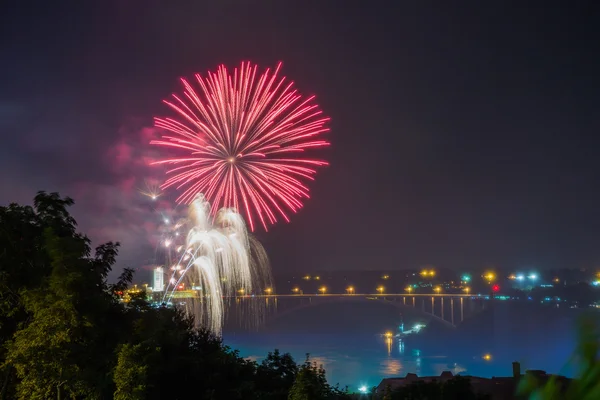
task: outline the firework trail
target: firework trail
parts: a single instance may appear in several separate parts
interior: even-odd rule
[[[278,77],[281,64],[273,71],[267,70],[260,75],[255,65],[243,63],[231,73],[223,66],[204,77],[195,75],[199,91],[183,78],[184,96],[173,95],[173,101],[164,101],[177,113],[177,118],[155,118],[155,126],[171,132],[151,144],[171,147],[182,152],[181,156],[158,161],[154,164],[168,164],[173,167],[166,173],[171,175],[162,186],[163,189],[173,186],[183,190],[177,200],[180,203],[190,203],[198,193],[204,193],[212,205],[210,212],[214,216],[220,208],[235,208],[244,214],[253,232],[258,221],[266,230],[268,225],[277,222],[277,214],[289,222],[288,213],[298,211],[302,206],[302,200],[309,197],[309,189],[303,182],[314,179],[317,167],[328,165],[325,161],[306,158],[306,150],[330,145],[318,137],[329,130],[326,125],[330,118],[325,117],[314,102],[314,97],[303,98],[284,77]]]
[[[242,216],[232,209],[220,209],[213,221],[209,216],[210,206],[203,195],[199,193],[189,207],[189,215],[187,219],[179,220],[174,226],[174,230],[189,228],[185,244],[176,246],[177,262],[171,268],[172,272],[164,296],[164,301],[171,301],[177,290],[183,287],[197,290],[201,294],[187,305],[187,311],[193,314],[198,325],[202,325],[221,335],[227,303],[238,292],[249,294],[255,292],[260,294],[270,281],[270,271],[267,257],[262,246],[249,235]],[[164,238],[164,246],[170,248],[174,246],[174,236]],[[260,318],[258,310],[254,310],[253,317]],[[255,304],[260,307],[260,303]]]
[[[160,186],[157,181],[153,180],[149,180],[147,179],[143,182],[145,183],[145,187],[143,189],[139,189],[139,193],[153,200],[157,200],[162,194],[160,187]]]

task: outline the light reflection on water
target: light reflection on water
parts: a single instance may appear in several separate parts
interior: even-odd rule
[[[364,303],[319,305],[317,310],[310,307],[274,318],[261,329],[261,333],[241,333],[235,325],[224,333],[224,343],[240,351],[241,355],[259,361],[275,348],[292,354],[298,363],[303,363],[307,352],[311,354],[311,359],[323,365],[332,384],[348,385],[352,390],[363,385],[370,387],[378,384],[382,378],[404,376],[408,373],[415,373],[421,376],[439,375],[444,371],[487,377],[512,375],[512,361],[521,362],[522,370],[539,369],[572,376],[572,368],[564,368],[575,345],[574,324],[576,315],[566,314],[560,318],[555,317],[555,310],[526,309],[520,304],[510,305],[509,309],[498,308],[494,317],[493,332],[480,328],[487,327],[491,316],[486,314],[464,327],[459,335],[424,320],[421,315],[406,313],[398,315],[396,308],[385,308],[376,302]],[[417,324],[427,324],[431,329],[422,337],[408,337],[406,343],[400,342],[392,333]],[[482,359],[487,352],[494,356],[488,360]]]
[[[396,338],[386,338],[376,335],[354,337],[320,334],[264,334],[247,334],[225,335],[224,340],[227,345],[240,350],[241,356],[260,362],[268,352],[276,348],[283,352],[290,352],[298,363],[302,363],[306,357],[306,353],[310,353],[310,360],[325,368],[329,382],[333,384],[339,383],[341,387],[346,386],[355,391],[360,386],[365,385],[369,387],[376,386],[383,378],[403,376],[410,372],[420,375],[438,375],[445,370],[449,370],[456,374],[466,370],[465,367],[450,361],[447,356],[423,356],[419,350],[408,350],[402,341]]]

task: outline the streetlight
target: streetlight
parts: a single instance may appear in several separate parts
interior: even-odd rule
[[[437,294],[439,294],[441,291],[441,287],[435,287],[434,290],[436,293]]]
[[[271,295],[272,291],[272,288],[266,288],[265,291],[267,295]]]
[[[533,281],[537,280],[538,277],[537,274],[533,273],[534,274],[530,274],[528,277],[529,279]]]
[[[489,281],[487,282],[492,282],[496,277],[495,273],[491,272],[487,272],[484,277]]]
[[[421,272],[420,274],[425,277],[431,276],[429,277],[434,277],[436,273],[435,274],[435,270],[428,270],[426,269],[422,271]]]
[[[469,287],[465,287],[464,290],[466,294],[469,294],[470,290],[470,288]]]
[[[323,294],[325,294],[327,289],[325,286],[323,286],[319,288],[318,291],[322,293]]]
[[[414,289],[410,286],[408,286],[405,290],[410,294],[413,290]]]
[[[376,290],[381,294],[383,294],[384,290],[384,287],[383,286],[379,286]]]
[[[242,288],[238,290],[238,293],[243,296],[245,292],[245,290],[246,289]]]
[[[297,287],[294,287],[292,290],[293,293],[298,294],[300,291],[301,290]]]
[[[354,294],[355,290],[353,286],[350,286],[346,288],[346,292],[349,294]]]

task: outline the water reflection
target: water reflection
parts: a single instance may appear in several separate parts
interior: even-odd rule
[[[225,343],[240,350],[241,355],[260,362],[266,354],[276,348],[283,352],[290,352],[299,364],[306,360],[306,353],[310,353],[310,361],[325,368],[328,380],[333,384],[339,383],[342,387],[347,385],[350,390],[357,390],[361,386],[371,387],[380,383],[382,378],[404,376],[408,373],[415,373],[421,376],[438,375],[445,370],[450,370],[455,374],[466,371],[465,365],[456,364],[454,360],[448,357],[423,352],[409,346],[405,347],[405,342],[395,337],[388,338],[384,335],[348,336],[318,334],[261,334],[225,335]]]
[[[384,376],[400,376],[401,372],[403,368],[402,363],[397,359],[390,358],[383,361],[382,365],[383,367],[380,371],[381,375]]]
[[[421,363],[421,354],[420,350],[416,349],[412,352],[415,358],[416,370],[415,374],[416,373],[419,375],[421,375],[422,366]]]

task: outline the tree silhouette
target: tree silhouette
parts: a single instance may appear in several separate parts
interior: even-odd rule
[[[578,343],[572,359],[578,370],[576,379],[568,382],[558,376],[553,376],[544,383],[534,376],[526,374],[519,387],[519,393],[527,395],[532,399],[541,400],[589,400],[600,399],[600,322],[595,314],[587,314],[580,319],[578,329]]]
[[[122,302],[118,294],[126,291],[133,281],[134,271],[126,267],[116,283],[110,285],[106,279],[117,258],[119,243],[100,244],[93,252],[88,238],[76,231],[77,223],[67,210],[74,202],[69,198],[62,198],[56,193],[39,192],[35,197],[33,207],[14,204],[0,208],[0,399],[110,399],[125,400],[184,399],[195,398],[215,400],[283,400],[287,398],[342,399],[346,393],[327,383],[324,370],[308,361],[299,368],[290,355],[274,351],[259,365],[242,358],[209,331],[195,328],[194,321],[177,308],[152,307],[142,295],[131,294],[129,303]]]

